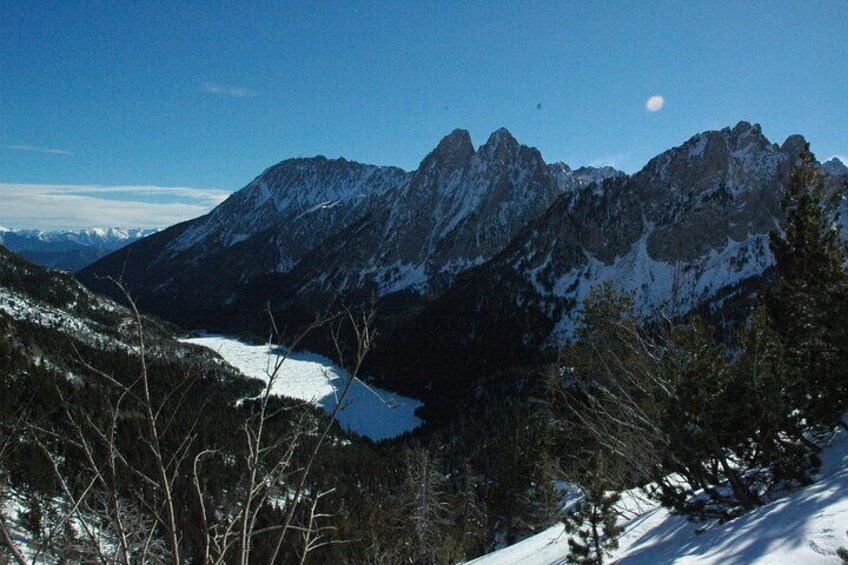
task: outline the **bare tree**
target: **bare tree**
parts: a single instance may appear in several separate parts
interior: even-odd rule
[[[269,360],[265,384],[258,396],[241,401],[248,416],[242,425],[243,455],[214,447],[198,448],[196,427],[203,414],[195,414],[193,426],[177,438],[172,424],[195,379],[190,375],[163,394],[153,392],[143,318],[129,294],[119,283],[131,311],[133,332],[132,355],[138,362],[138,375],[121,379],[99,369],[78,353],[78,360],[87,371],[106,408],[95,414],[79,406],[56,385],[55,392],[66,427],[62,434],[40,422],[22,418],[20,426],[47,461],[60,493],[55,509],[56,519],[49,522],[33,557],[33,562],[66,552],[68,542],[61,536],[70,528],[81,536],[75,551],[89,561],[106,564],[162,563],[181,564],[190,554],[177,510],[189,489],[198,507],[202,562],[206,565],[255,562],[254,547],[258,535],[273,540],[269,562],[276,562],[284,548],[305,563],[310,552],[345,540],[336,539],[330,513],[320,509],[334,489],[315,491],[309,481],[319,452],[331,434],[337,414],[344,406],[374,340],[374,312],[342,308],[338,314],[320,316],[285,347],[278,345]],[[304,406],[276,400],[274,392],[289,354],[311,331],[329,326],[340,366],[348,370],[336,392],[336,404],[324,421]],[[219,468],[208,465],[212,458],[227,465],[230,460],[239,470],[239,477],[226,494],[210,492],[206,481]],[[138,423],[138,438],[144,447],[142,467],[133,463],[119,441],[119,429],[129,419]],[[0,515],[0,540],[18,564],[28,563],[24,553],[16,545],[4,519]],[[78,473],[69,478],[63,449],[72,453]],[[275,511],[283,511],[278,524],[260,527]],[[284,434],[274,422],[285,411],[288,428]],[[0,464],[13,436],[9,433],[0,447]],[[274,324],[273,340],[280,344],[283,340]],[[349,342],[343,339],[344,331],[353,336]]]
[[[8,458],[16,439],[24,428],[27,411],[27,407],[22,407],[17,418],[9,425],[2,425],[2,443],[0,443],[0,472],[4,468],[4,464]],[[21,550],[14,541],[8,525],[2,511],[2,507],[4,499],[3,493],[1,489],[0,492],[0,543],[7,548],[13,560],[19,565],[27,565],[27,562]],[[3,485],[2,482],[4,478],[0,474],[0,490]]]

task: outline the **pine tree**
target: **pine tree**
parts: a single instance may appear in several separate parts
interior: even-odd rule
[[[753,471],[759,471],[765,490],[784,487],[788,483],[796,485],[810,484],[810,472],[818,465],[817,448],[804,438],[805,426],[786,387],[790,381],[790,370],[786,363],[784,350],[779,337],[770,325],[769,317],[763,308],[758,308],[743,333],[741,343],[741,354],[732,367],[738,383],[737,411],[745,416],[745,428],[751,435],[751,449],[741,455],[740,463]]]
[[[568,541],[569,546],[568,563],[579,565],[602,565],[605,557],[618,547],[618,539],[622,531],[617,522],[618,516],[615,506],[620,500],[619,492],[605,490],[605,479],[602,455],[598,454],[594,458],[594,472],[584,499],[575,506],[574,510],[564,517],[565,530],[571,535]]]
[[[660,427],[664,410],[663,399],[669,392],[662,379],[659,351],[654,341],[643,328],[635,309],[633,295],[617,291],[611,284],[605,284],[591,292],[584,302],[576,342],[562,352],[555,380],[552,403],[556,418],[562,421],[570,446],[582,446],[587,453],[605,452],[608,473],[613,469],[626,469],[620,481],[645,481],[653,478],[653,472],[665,449],[666,440]],[[584,456],[583,450],[572,450],[578,459]],[[564,455],[574,465],[574,456]]]
[[[470,463],[466,462],[462,465],[458,478],[458,489],[454,503],[455,513],[452,520],[459,530],[461,553],[455,561],[464,561],[475,555],[479,555],[485,551],[485,543],[488,538],[489,527],[485,505],[481,499],[480,492],[483,485],[483,479],[475,472]]]
[[[818,171],[814,157],[807,147],[800,153],[799,162],[792,170],[789,186],[782,202],[784,216],[780,231],[772,231],[770,246],[776,261],[777,281],[766,297],[766,304],[775,329],[782,340],[787,360],[793,372],[790,388],[797,408],[810,426],[828,429],[838,423],[848,400],[848,308],[848,276],[845,265],[848,255],[840,236],[836,195],[827,195],[822,174]]]
[[[744,387],[728,362],[724,345],[715,342],[707,328],[697,322],[685,327],[675,328],[669,354],[669,364],[677,374],[673,381],[675,394],[667,409],[667,417],[664,427],[670,438],[668,467],[664,470],[682,473],[693,491],[701,487],[718,507],[706,508],[706,512],[721,517],[733,516],[737,506],[749,510],[763,503],[751,487],[752,479],[734,464],[734,460],[744,459],[744,455],[750,447],[752,424],[748,414],[740,408]],[[698,506],[680,498],[678,509],[689,511],[698,511]],[[723,494],[719,488],[725,481],[730,488],[730,495]]]
[[[837,549],[837,555],[842,561],[843,565],[848,565],[848,549],[844,548],[845,547],[841,547]]]
[[[523,408],[510,411],[505,420],[506,434],[500,443],[495,463],[493,488],[491,497],[492,509],[497,521],[497,528],[504,532],[508,543],[513,543],[525,535],[556,522],[559,514],[558,505],[558,496],[554,487],[555,476],[553,462],[550,456],[552,434],[548,430],[548,424],[534,414],[527,414]]]

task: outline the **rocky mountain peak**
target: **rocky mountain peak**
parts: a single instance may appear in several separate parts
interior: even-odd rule
[[[833,157],[822,164],[822,170],[827,174],[836,177],[848,177],[848,167],[840,159]]]
[[[744,120],[740,120],[733,128],[727,128],[734,134],[738,136],[747,135],[762,135],[762,130],[760,124],[752,124]]]
[[[567,174],[572,172],[572,168],[565,163],[561,161],[557,161],[549,165],[549,169],[552,174]]]
[[[729,144],[736,149],[744,149],[747,147],[754,147],[758,149],[765,149],[772,146],[769,140],[763,135],[761,126],[758,124],[751,124],[745,121],[740,121],[730,132],[727,136]]]
[[[548,172],[556,183],[559,192],[569,192],[576,189],[581,189],[596,184],[599,191],[602,184],[606,179],[628,175],[610,166],[603,166],[599,167],[589,166],[584,166],[574,169],[562,162],[557,162],[548,165]]]
[[[441,140],[434,150],[422,161],[420,169],[424,169],[429,168],[427,164],[438,163],[440,167],[450,169],[461,168],[465,166],[475,153],[474,147],[469,132],[463,129],[455,129]]]
[[[655,298],[665,297],[662,282],[671,279],[663,266],[682,262],[701,270],[691,276],[699,277],[732,256],[741,267],[731,266],[736,280],[765,269],[767,232],[772,229],[790,165],[786,151],[803,146],[804,138],[792,136],[782,149],[765,138],[759,125],[743,121],[725,129],[703,132],[653,158],[640,172],[630,176],[608,167],[571,167],[564,163],[546,164],[537,149],[520,144],[505,127],[497,130],[476,151],[468,131],[459,128],[446,135],[413,172],[321,157],[291,160],[271,168],[208,215],[133,245],[133,257],[144,257],[133,278],[134,289],[167,314],[173,307],[192,314],[249,295],[264,298],[266,279],[285,286],[284,296],[320,303],[328,296],[342,292],[386,295],[407,290],[434,296],[455,283],[456,277],[501,255],[511,245],[517,252],[508,259],[518,270],[542,274],[530,282],[575,302],[583,296],[570,291],[578,279],[597,281],[603,274],[634,265],[627,276],[656,287]],[[117,255],[87,271],[92,275],[121,274],[125,256]],[[656,281],[643,279],[645,265],[657,268]],[[827,166],[836,171],[846,167],[835,161]]]
[[[506,160],[510,154],[515,153],[521,146],[508,130],[502,127],[491,134],[485,144],[480,147],[478,153],[482,158],[487,159],[496,158],[502,160]]]
[[[789,156],[792,162],[797,161],[801,152],[808,145],[806,140],[801,134],[794,134],[787,137],[780,149]]]
[[[497,146],[502,143],[505,143],[513,146],[518,145],[517,141],[507,128],[501,127],[492,133],[484,146]]]

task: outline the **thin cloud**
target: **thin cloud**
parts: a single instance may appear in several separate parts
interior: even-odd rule
[[[28,152],[61,155],[72,155],[73,153],[69,150],[54,148],[43,147],[28,145],[7,145],[3,147],[12,150]]]
[[[241,86],[226,85],[208,81],[201,84],[201,90],[208,93],[223,95],[238,98],[250,98],[258,96],[258,92]]]
[[[223,201],[230,193],[224,190],[181,187],[139,186],[73,185],[49,185],[0,183],[0,199],[4,206],[0,209],[0,225],[15,229],[73,229],[116,226],[161,228],[203,215]]]

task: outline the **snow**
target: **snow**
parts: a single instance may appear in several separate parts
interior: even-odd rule
[[[106,335],[95,326],[93,322],[75,315],[70,312],[36,300],[22,293],[6,288],[0,287],[0,312],[14,319],[27,322],[58,331],[75,338],[95,347],[111,349],[126,349],[125,345],[113,338]],[[106,303],[105,309],[112,307]]]
[[[168,244],[167,253],[173,255],[195,247],[195,254],[208,253],[210,244],[233,245],[232,235],[239,234],[249,238],[261,232],[289,222],[294,230],[307,224],[328,224],[322,229],[316,229],[315,233],[331,235],[342,227],[337,222],[351,221],[383,194],[405,184],[410,176],[399,169],[317,157],[313,159],[292,159],[271,167],[208,214],[192,222],[185,231]],[[315,211],[340,209],[338,216],[314,217]]]
[[[656,260],[648,253],[648,241],[654,229],[653,224],[648,223],[642,236],[625,256],[616,258],[612,264],[607,264],[590,255],[586,266],[567,272],[556,281],[553,291],[554,296],[574,299],[580,305],[593,288],[609,280],[626,292],[635,292],[637,298],[636,307],[643,316],[659,309],[674,307],[670,302],[674,297],[680,303],[675,306],[684,310],[712,296],[717,292],[763,272],[774,262],[769,248],[767,234],[749,234],[740,242],[729,238],[723,246],[712,250],[682,268],[678,265]],[[580,311],[575,309],[564,316],[557,324],[551,336],[553,342],[562,342],[572,340]],[[537,289],[549,294],[538,284],[535,269],[528,272],[527,276]],[[575,289],[574,284],[579,276],[580,281]]]
[[[706,524],[689,521],[646,500],[640,491],[630,491],[622,497],[622,508],[627,505],[632,512],[622,512],[624,529],[619,548],[607,562],[622,565],[684,564],[691,565],[730,564],[795,565],[838,564],[842,562],[834,553],[840,546],[848,547],[848,435],[842,432],[822,454],[823,465],[814,484],[727,523],[696,533]],[[468,562],[479,565],[505,565],[509,564],[548,565],[564,563],[568,552],[567,535],[560,523],[517,544]]]
[[[695,137],[696,141],[692,144],[690,139],[691,146],[689,144],[688,154],[690,158],[703,155],[703,154],[709,140],[709,136],[705,134],[702,134]]]
[[[421,402],[356,381],[338,414],[337,419],[342,428],[377,441],[395,437],[418,427],[423,423],[413,412],[421,406]],[[311,402],[329,412],[336,406],[336,395],[341,393],[347,374],[344,370],[333,365],[329,359],[312,353],[291,353],[285,359],[276,375],[272,393]],[[219,335],[206,335],[180,341],[204,346],[217,352],[229,363],[246,375],[267,382],[277,359],[285,353],[279,347],[268,345],[251,345],[230,337]]]

